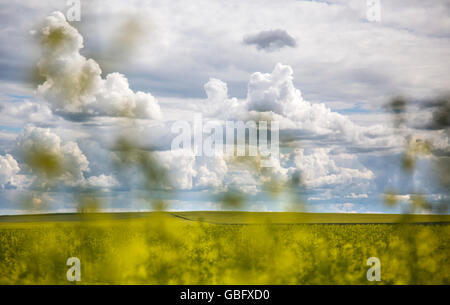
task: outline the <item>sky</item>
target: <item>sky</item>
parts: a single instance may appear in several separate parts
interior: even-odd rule
[[[95,192],[102,202],[105,211],[134,211],[152,209],[149,199],[164,201],[168,210],[220,210],[228,208],[219,199],[229,192],[239,193],[247,200],[239,209],[255,211],[281,211],[295,209],[290,202],[300,201],[302,210],[317,212],[367,213],[436,212],[438,206],[449,203],[448,190],[449,130],[448,123],[450,67],[450,3],[444,0],[350,1],[143,1],[80,1],[80,20],[70,21],[76,1],[0,1],[0,214],[15,214],[48,211],[59,212],[76,211],[80,195]],[[185,149],[173,149],[174,124],[181,121],[192,123],[200,116],[205,121],[223,127],[226,121],[266,120],[279,122],[279,158],[271,159],[271,167],[256,170],[224,155],[198,156]],[[135,143],[146,162],[117,168],[124,156],[117,148],[120,138]],[[43,151],[63,167],[42,175],[31,153]],[[275,193],[267,190],[266,184],[295,185]],[[145,184],[156,179],[144,173],[149,165],[155,170],[159,186]],[[400,110],[389,106],[398,96],[408,103]],[[367,16],[375,6],[380,11],[376,21]],[[394,195],[396,204],[388,204]]]

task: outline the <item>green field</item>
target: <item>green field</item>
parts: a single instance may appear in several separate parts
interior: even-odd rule
[[[242,225],[249,224],[384,224],[407,223],[427,224],[434,223],[450,223],[450,215],[423,215],[417,214],[413,215],[395,214],[356,214],[334,213],[311,213],[289,212],[246,212],[224,211],[192,211],[188,212],[165,212],[166,216],[179,218],[188,221],[200,221],[215,224],[222,224],[227,225],[238,224]],[[5,223],[53,222],[61,222],[86,220],[86,214],[64,213],[57,213],[53,214],[15,215],[0,216],[0,224]],[[155,212],[122,212],[120,213],[90,213],[88,219],[103,220],[130,220],[151,217]]]
[[[450,215],[413,215],[347,214],[220,212],[156,212],[148,213],[50,214],[0,217],[0,284],[245,284],[450,284]],[[81,262],[81,282],[69,282],[66,277],[67,268],[66,262],[69,257],[78,257]],[[368,268],[366,262],[369,257],[378,257],[381,263],[381,282],[368,282],[366,275]]]
[[[170,214],[188,220],[197,220],[217,224],[263,224],[267,223],[272,224],[381,224],[404,223],[450,223],[450,215],[410,215],[388,214],[355,214],[333,213],[310,213],[288,212],[233,212],[221,211],[217,212],[209,211],[201,211],[197,212],[179,212]]]

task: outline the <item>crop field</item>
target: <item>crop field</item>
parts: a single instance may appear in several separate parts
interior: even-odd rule
[[[355,284],[450,284],[450,216],[417,215],[413,216],[366,214],[260,213],[228,212],[156,212],[150,213],[73,214],[59,214],[0,217],[0,284]],[[69,257],[78,257],[81,264],[81,282],[68,282],[66,275],[70,267],[66,263]],[[367,274],[368,269],[367,260],[372,257],[377,257],[381,265],[381,281],[368,281]]]

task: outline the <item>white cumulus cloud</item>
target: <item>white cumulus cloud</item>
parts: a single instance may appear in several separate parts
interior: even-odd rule
[[[27,126],[18,137],[16,145],[16,151],[29,171],[34,174],[49,176],[49,171],[53,171],[54,177],[57,181],[63,182],[67,185],[74,186],[84,183],[84,177],[83,173],[89,171],[89,163],[86,157],[75,142],[71,141],[63,142],[59,136],[54,133],[49,129],[31,126]],[[46,179],[39,179],[42,183]]]
[[[306,153],[304,149],[298,149],[293,153],[293,157],[295,165],[302,173],[303,182],[310,187],[317,187],[329,185],[335,185],[339,184],[344,185],[348,185],[366,180],[371,180],[374,176],[373,172],[363,167],[357,168],[338,166],[333,158],[329,154],[329,149],[319,148],[315,148],[310,153]]]
[[[62,13],[55,12],[45,19],[45,24],[39,33],[42,49],[42,54],[38,64],[39,73],[47,80],[38,87],[38,93],[50,102],[54,110],[61,113],[68,114],[114,116],[124,116],[142,118],[157,119],[162,116],[158,102],[150,93],[139,92],[133,92],[129,87],[128,81],[125,76],[119,73],[108,74],[105,79],[101,77],[101,70],[98,64],[92,59],[87,59],[79,53],[83,45],[83,38],[74,27],[69,24]]]
[[[15,185],[21,180],[19,176],[17,174],[20,170],[20,168],[17,162],[10,154],[5,154],[7,155],[0,155],[0,188],[2,188],[8,183]]]
[[[87,184],[92,187],[97,188],[109,188],[114,187],[119,185],[118,181],[111,175],[106,175],[102,174],[98,176],[92,176],[87,179]]]

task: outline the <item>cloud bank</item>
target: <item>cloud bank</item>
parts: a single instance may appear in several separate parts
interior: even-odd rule
[[[110,149],[118,116],[144,120],[129,120],[135,129],[129,135],[141,142],[140,149],[152,154],[169,175],[174,189],[180,191],[183,202],[204,202],[211,193],[234,189],[259,199],[270,201],[261,191],[268,180],[288,181],[300,172],[310,198],[317,203],[357,209],[364,204],[380,202],[379,196],[388,186],[404,184],[405,179],[395,167],[399,162],[405,139],[393,134],[379,108],[397,90],[420,96],[448,87],[448,39],[442,25],[448,23],[448,8],[442,1],[433,8],[424,9],[422,2],[410,0],[407,11],[403,2],[387,3],[382,25],[365,22],[365,1],[295,1],[267,2],[264,6],[252,2],[232,1],[225,3],[202,1],[194,19],[188,5],[158,1],[146,6],[138,2],[118,2],[102,8],[101,14],[90,11],[77,30],[66,21],[61,13],[53,13],[45,21],[42,29],[36,33],[42,49],[38,70],[46,80],[37,88],[41,100],[21,91],[12,76],[27,54],[26,44],[20,43],[18,32],[27,32],[31,16],[39,18],[55,7],[49,1],[32,7],[17,2],[9,15],[21,17],[21,22],[11,22],[4,9],[0,23],[5,26],[0,39],[11,43],[0,46],[3,59],[0,76],[12,83],[0,83],[0,117],[3,125],[0,130],[0,184],[6,194],[50,170],[50,179],[65,189],[92,188],[100,190],[119,206],[129,201],[140,186],[116,173],[109,162],[117,156]],[[235,161],[220,155],[212,157],[197,157],[186,151],[169,151],[171,138],[170,125],[175,120],[187,120],[199,112],[219,126],[225,120],[276,120],[280,122],[281,158],[266,172],[258,173],[236,165]],[[86,53],[103,62],[101,56],[92,51],[101,49],[100,43],[114,32],[118,11],[139,11],[151,21],[154,30],[144,35],[145,42],[120,73],[103,74],[99,64]],[[44,152],[43,159],[54,158],[62,165],[60,169],[47,168],[29,156],[30,151]],[[424,166],[412,179],[414,184],[430,192],[432,184]],[[448,147],[448,138],[436,134],[439,148]],[[250,29],[255,29],[256,34],[244,36]],[[410,186],[406,185],[400,191],[406,194]],[[268,28],[285,30],[263,31]]]

